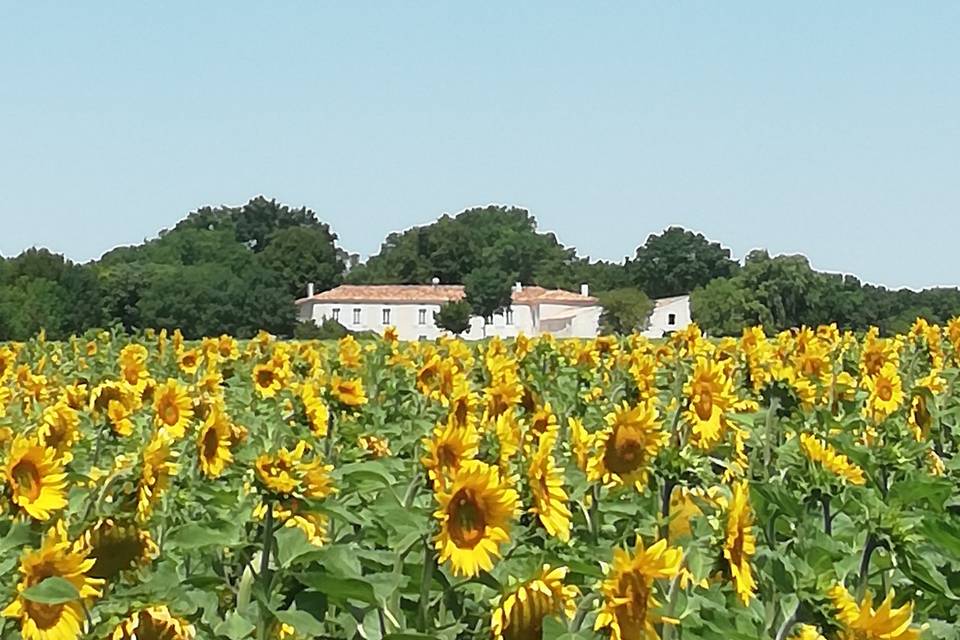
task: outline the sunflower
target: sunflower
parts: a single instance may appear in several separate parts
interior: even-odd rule
[[[286,528],[297,528],[303,532],[308,542],[314,546],[321,547],[326,543],[328,528],[328,518],[323,514],[302,510],[301,503],[295,500],[285,502],[273,502],[273,521]],[[264,520],[267,512],[267,506],[266,502],[262,502],[253,510],[253,516],[260,521]]]
[[[816,626],[805,624],[800,624],[796,633],[791,636],[791,640],[826,640],[826,638],[821,634]]]
[[[422,442],[425,454],[420,460],[435,486],[441,486],[449,475],[458,469],[464,461],[475,458],[478,453],[478,448],[480,437],[475,428],[471,426],[459,426],[454,420],[448,419],[446,423],[438,424],[434,429],[431,437],[424,438]]]
[[[196,636],[196,632],[193,626],[183,619],[172,615],[166,606],[160,605],[139,610],[120,622],[110,636],[110,640],[193,640]]]
[[[123,572],[148,564],[159,555],[159,549],[147,529],[131,524],[121,524],[111,518],[100,520],[84,532],[80,542],[85,554],[95,562],[88,572],[91,577],[112,580]]]
[[[838,640],[917,640],[921,634],[921,629],[912,625],[913,603],[908,603],[898,608],[893,608],[894,590],[890,591],[878,609],[874,610],[872,595],[867,593],[863,602],[858,604],[854,598],[841,583],[829,589],[828,595],[837,610],[836,617],[842,628]]]
[[[559,428],[557,416],[553,411],[550,403],[548,402],[536,410],[530,419],[529,426],[525,434],[527,442],[535,445],[541,436],[549,431],[555,431]]]
[[[582,419],[572,416],[568,418],[568,428],[571,451],[578,467],[586,473],[590,457],[593,446],[593,434],[587,431],[583,423]]]
[[[11,501],[33,518],[42,521],[48,520],[53,514],[67,506],[67,481],[62,462],[54,449],[48,448],[28,437],[17,435],[11,444],[5,463],[4,473]]]
[[[110,400],[107,410],[107,417],[114,433],[119,436],[126,437],[132,435],[134,428],[133,421],[129,418],[132,414],[131,410],[122,402],[117,400]]]
[[[144,386],[149,375],[146,365],[148,354],[146,348],[138,344],[129,344],[122,349],[118,357],[118,362],[120,370],[121,378],[127,385],[138,392],[142,392]]]
[[[369,457],[376,459],[389,457],[392,455],[389,446],[389,441],[385,438],[370,434],[358,437],[358,444],[360,448],[364,450]]]
[[[869,392],[869,396],[863,408],[864,416],[876,422],[880,422],[900,408],[904,401],[904,396],[901,379],[895,364],[887,362],[876,375],[864,378],[863,382]]]
[[[41,416],[42,423],[38,430],[38,436],[41,442],[45,447],[55,449],[57,456],[62,456],[71,449],[74,444],[80,440],[79,422],[80,418],[79,413],[75,410],[64,400],[60,400],[55,405],[45,408]]]
[[[357,408],[366,404],[368,400],[364,390],[363,383],[359,378],[351,379],[344,379],[334,375],[331,381],[331,393],[335,400],[341,405],[346,408]]]
[[[211,405],[211,408],[197,437],[197,447],[201,471],[209,478],[218,478],[234,458],[230,449],[232,441],[233,431],[230,419],[221,403],[216,402]]]
[[[536,450],[530,458],[527,474],[533,501],[530,512],[536,514],[548,534],[566,542],[570,539],[571,521],[571,513],[567,505],[568,497],[563,485],[564,479],[563,469],[557,466],[553,453],[557,438],[556,429],[546,432],[542,435]]]
[[[571,620],[576,611],[575,599],[579,593],[578,587],[563,584],[568,570],[564,567],[553,568],[549,565],[543,565],[537,577],[520,584],[510,593],[501,597],[492,614],[491,625],[494,640],[539,640],[543,634],[543,619],[550,615],[561,615]]]
[[[217,348],[216,352],[220,359],[225,360],[235,360],[239,358],[239,352],[237,340],[231,336],[227,335],[221,335],[217,340]]]
[[[519,405],[523,397],[523,387],[518,380],[514,371],[510,370],[502,376],[484,389],[484,397],[487,405],[486,410],[488,419],[494,419],[511,408]]]
[[[501,469],[505,470],[513,457],[519,451],[521,443],[521,434],[522,428],[520,423],[516,418],[514,409],[510,409],[496,417],[494,427],[497,443],[498,441],[498,463]]]
[[[317,437],[321,438],[327,436],[329,421],[329,410],[320,393],[317,384],[312,382],[307,382],[301,386],[300,395],[311,430]]]
[[[178,473],[179,468],[175,461],[178,456],[177,452],[171,449],[169,437],[162,433],[156,433],[142,452],[142,468],[137,490],[137,505],[136,509],[138,519],[143,520],[148,518],[156,502],[168,486],[172,476]]]
[[[608,487],[633,485],[640,491],[646,483],[650,464],[666,441],[667,436],[662,430],[654,400],[650,399],[631,407],[626,402],[605,416],[606,428],[595,434],[595,449],[588,465],[588,479],[601,482]]]
[[[594,626],[595,630],[609,629],[612,640],[660,640],[654,625],[661,622],[672,622],[654,611],[661,606],[654,593],[655,580],[674,578],[680,571],[683,553],[681,548],[668,547],[666,540],[661,539],[646,549],[641,537],[637,536],[634,553],[618,548],[613,551],[613,562],[600,586],[603,601]]]
[[[38,550],[28,549],[21,555],[19,571],[21,578],[17,586],[17,595],[13,602],[2,611],[4,617],[20,618],[20,636],[26,640],[67,640],[80,637],[85,621],[85,606],[79,599],[58,604],[43,604],[29,600],[22,595],[25,590],[38,584],[49,577],[59,577],[71,583],[84,601],[101,595],[99,587],[104,581],[87,576],[95,561],[88,558],[82,549],[78,549],[68,540],[66,527],[61,521],[47,531]]]
[[[158,429],[176,439],[183,438],[186,433],[186,428],[194,415],[192,401],[185,387],[181,386],[176,380],[169,379],[163,384],[158,386],[154,393],[154,400],[153,404],[155,416],[154,421]]]
[[[691,376],[684,386],[684,393],[689,401],[689,407],[684,413],[684,417],[691,426],[693,443],[702,448],[710,448],[722,439],[726,422],[725,415],[736,401],[732,388],[732,383],[718,363],[702,358],[696,362]]]
[[[752,531],[754,517],[749,502],[749,488],[746,481],[739,481],[732,486],[732,497],[728,507],[725,544],[723,552],[738,596],[743,604],[747,605],[756,587],[750,563],[750,559],[756,551],[756,538]]]
[[[90,410],[96,416],[107,415],[111,401],[121,403],[128,412],[138,407],[139,402],[134,390],[124,383],[119,381],[108,380],[96,386],[90,393]]]
[[[492,557],[500,555],[499,546],[509,540],[510,525],[517,511],[519,502],[517,493],[500,474],[497,468],[476,460],[466,460],[454,472],[445,489],[436,491],[438,508],[434,515],[440,523],[440,532],[435,538],[435,546],[439,554],[440,564],[449,561],[454,574],[469,577],[475,576],[482,570],[490,570],[493,565]]]
[[[359,344],[354,337],[350,335],[346,335],[338,341],[338,359],[341,366],[347,369],[359,369],[362,365],[362,350]]]
[[[329,476],[332,466],[323,464],[317,459],[305,459],[308,449],[307,443],[301,440],[292,451],[284,447],[279,448],[275,453],[265,453],[259,456],[255,463],[256,472],[263,487],[273,493],[282,496],[294,495],[305,498],[316,499],[324,498],[335,491]]]
[[[829,444],[819,440],[811,435],[804,433],[799,438],[802,451],[812,461],[821,465],[844,482],[861,486],[865,484],[865,479],[863,470]]]
[[[255,389],[262,398],[273,398],[283,388],[286,371],[276,366],[272,360],[264,363],[258,364],[253,368],[252,377]]]
[[[194,376],[197,372],[200,366],[201,357],[200,352],[196,349],[182,350],[178,356],[178,365],[182,372],[188,376]]]
[[[899,366],[900,360],[899,347],[894,340],[879,338],[877,327],[871,327],[866,334],[861,351],[860,362],[860,370],[864,377],[872,377],[878,375],[884,366],[888,364],[893,364],[895,368]]]

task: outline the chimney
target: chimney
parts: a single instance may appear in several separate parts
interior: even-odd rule
[[[580,289],[581,296],[586,297],[590,296],[589,295],[589,285],[586,283],[582,283]]]
[[[313,282],[309,282],[307,285],[307,298],[311,298],[314,297],[315,291],[315,287]]]
[[[516,283],[515,281],[514,291],[518,293],[522,292],[522,282],[518,281]]]

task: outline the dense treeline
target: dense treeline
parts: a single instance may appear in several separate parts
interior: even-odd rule
[[[114,249],[98,260],[81,266],[45,249],[29,249],[18,256],[0,261],[0,340],[24,340],[43,328],[52,339],[99,328],[120,327],[128,331],[150,327],[182,330],[189,337],[225,333],[248,337],[262,327],[278,335],[290,335],[296,323],[293,302],[312,281],[319,291],[342,283],[429,283],[435,276],[445,283],[467,283],[477,312],[509,302],[509,289],[513,282],[574,289],[586,281],[614,310],[604,321],[611,330],[625,330],[643,321],[651,306],[648,299],[691,293],[694,317],[711,335],[738,334],[744,325],[762,323],[771,330],[833,322],[844,329],[862,330],[873,324],[885,332],[904,331],[918,315],[939,323],[960,312],[960,293],[957,289],[893,290],[863,284],[854,277],[814,271],[803,256],[770,256],[764,251],[751,252],[741,264],[722,245],[678,226],[650,236],[622,263],[589,260],[563,244],[552,234],[538,232],[535,218],[524,209],[491,205],[441,217],[434,223],[389,235],[378,252],[363,264],[337,245],[337,235],[311,211],[258,197],[239,207],[203,207],[143,244]]]

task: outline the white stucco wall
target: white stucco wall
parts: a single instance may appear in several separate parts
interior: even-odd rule
[[[671,298],[663,299],[655,301],[655,308],[651,315],[648,328],[642,334],[647,337],[658,338],[671,332],[681,330],[688,326],[691,322],[689,296],[679,296]]]
[[[434,313],[440,310],[440,304],[372,303],[343,302],[339,303],[318,301],[301,304],[299,316],[302,321],[311,320],[317,324],[321,324],[325,318],[335,318],[335,310],[339,310],[336,320],[351,331],[372,331],[382,334],[386,327],[392,325],[397,329],[398,337],[403,340],[434,339],[440,336],[442,332],[434,323]],[[513,337],[522,332],[527,335],[536,335],[531,308],[526,305],[517,305],[512,308],[512,314],[495,314],[492,324],[487,325],[482,317],[472,317],[469,331],[462,337],[473,340],[494,336]],[[384,323],[383,309],[389,309],[389,322]],[[420,323],[420,310],[424,311],[424,323]],[[355,322],[355,310],[359,310],[359,322]]]

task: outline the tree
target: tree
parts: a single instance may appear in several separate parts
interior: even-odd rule
[[[438,327],[455,335],[461,334],[469,330],[472,313],[470,304],[463,300],[450,301],[442,305],[438,311],[434,313],[434,321]]]
[[[708,240],[701,234],[692,232],[679,227],[669,227],[662,234],[649,236],[644,244],[637,248],[634,259],[626,263],[626,270],[634,284],[653,299],[685,294],[705,285],[715,278],[732,276],[737,271],[738,263],[731,259],[730,251],[719,244]]]
[[[603,308],[600,319],[600,328],[602,333],[630,334],[635,331],[641,331],[647,328],[650,316],[654,308],[654,303],[641,291],[631,288],[623,288],[601,293],[597,295]]]
[[[492,205],[466,210],[453,217],[445,214],[433,223],[388,236],[379,253],[349,273],[348,281],[355,283],[429,283],[435,276],[445,283],[465,283],[468,274],[481,267],[494,264],[506,273],[514,273],[522,282],[546,284],[539,278],[550,279],[552,284],[569,281],[569,272],[577,259],[574,250],[562,246],[553,234],[538,232],[535,218],[525,209]]]
[[[269,244],[258,256],[262,265],[280,275],[286,284],[286,290],[292,298],[302,297],[308,283],[314,283],[318,291],[329,289],[340,283],[345,267],[335,245],[335,236],[325,228],[305,227],[290,227],[276,232],[270,237]]]
[[[744,327],[761,324],[769,320],[767,309],[756,298],[753,292],[745,287],[742,282],[736,278],[719,278],[692,292],[690,300],[692,318],[707,335],[719,336],[739,335]]]
[[[508,308],[512,301],[512,284],[514,280],[496,266],[481,266],[470,272],[465,279],[464,284],[465,297],[474,314],[482,317],[487,318]]]

